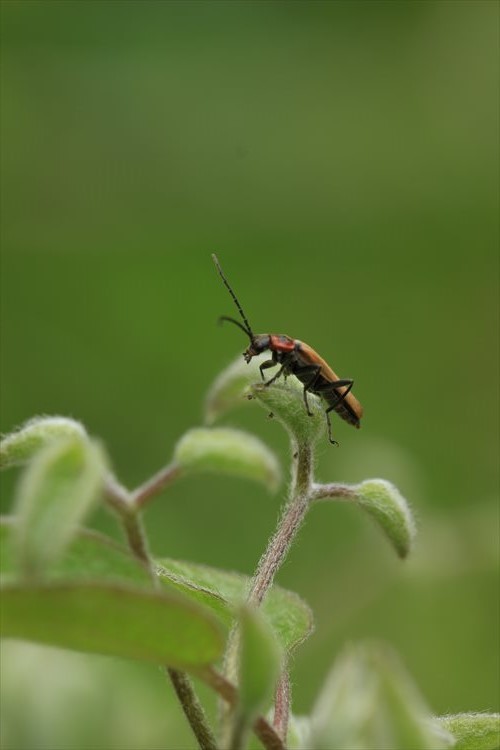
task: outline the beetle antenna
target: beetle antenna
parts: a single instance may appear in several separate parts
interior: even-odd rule
[[[219,319],[222,320],[227,320],[232,322],[239,326],[249,336],[251,340],[254,338],[254,334],[238,300],[236,296],[224,275],[216,255],[212,253],[212,258],[220,275],[234,302],[245,324],[245,328],[235,320],[224,316]]]
[[[233,323],[234,324],[249,336],[251,342],[253,339],[253,337],[249,331],[238,321],[230,317],[226,316],[221,316],[218,318],[218,322],[221,323],[224,321],[228,321]]]

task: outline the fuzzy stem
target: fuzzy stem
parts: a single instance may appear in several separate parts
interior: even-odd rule
[[[212,667],[208,667],[198,675],[208,684],[233,708],[238,704],[238,692],[234,684]],[[281,738],[276,731],[264,717],[260,716],[254,721],[253,728],[256,735],[267,750],[285,750],[285,746]]]
[[[142,507],[147,503],[149,499],[157,494],[172,482],[180,475],[181,471],[180,467],[176,464],[172,463],[159,471],[151,478],[135,489],[132,495],[132,501],[136,508]]]
[[[309,506],[313,471],[313,452],[310,444],[301,443],[292,447],[294,459],[290,498],[279,523],[276,531],[271,539],[265,552],[261,558],[251,585],[248,602],[258,607],[272,584],[277,571],[285,559],[292,542],[299,530]]]
[[[285,665],[276,686],[273,725],[275,729],[285,742],[287,737],[290,707],[291,689],[288,667]]]
[[[112,473],[108,473],[105,479],[104,493],[106,501],[111,508],[121,516],[127,510],[130,505],[131,500],[129,491],[122,485],[118,481]]]
[[[313,472],[313,449],[310,443],[302,442],[298,443],[292,438],[292,478],[289,499],[279,522],[277,528],[260,560],[249,590],[248,603],[256,607],[260,605],[273,582],[276,573],[283,562],[293,541],[299,530],[309,506]],[[237,679],[239,642],[238,629],[233,629],[229,638],[225,658],[225,674],[232,679]],[[222,708],[221,717],[222,738],[227,739],[232,725],[230,712]],[[279,716],[280,725],[286,728],[288,723],[289,704],[285,701],[280,703]]]
[[[315,501],[332,499],[342,501],[356,500],[357,495],[355,486],[336,483],[322,484],[314,483],[312,486],[311,497],[311,501]]]
[[[128,508],[128,512],[122,514],[121,518],[129,546],[136,556],[139,559],[147,564],[151,571],[153,570],[151,561],[147,545],[146,536],[144,526],[140,517],[132,508]]]
[[[303,442],[298,443],[292,439],[292,454],[293,458],[292,477],[289,502],[284,511],[275,533],[271,539],[266,550],[259,563],[251,587],[248,599],[249,603],[259,606],[272,584],[277,571],[283,562],[293,541],[300,529],[310,504],[310,499],[314,466],[313,448],[311,444]],[[290,708],[290,685],[287,668],[285,668],[276,686],[275,701],[274,728],[286,742]]]
[[[217,750],[217,744],[216,739],[208,724],[203,708],[196,695],[191,682],[185,673],[179,671],[168,667],[167,671],[187,719],[195,735],[201,750]]]
[[[132,496],[128,490],[119,483],[113,475],[109,474],[106,479],[105,487],[106,499],[111,508],[117,513],[119,517],[126,535],[129,547],[136,557],[146,564],[153,576],[155,578],[147,546],[146,536],[142,521],[138,513],[133,504]]]

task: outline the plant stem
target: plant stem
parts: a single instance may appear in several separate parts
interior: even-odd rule
[[[118,515],[120,519],[126,535],[129,547],[136,557],[146,564],[154,577],[154,574],[147,546],[146,536],[142,521],[137,511],[133,505],[132,496],[127,489],[120,484],[113,475],[109,474],[106,479],[105,489],[107,502]]]
[[[221,674],[211,667],[209,667],[200,672],[199,676],[217,692],[231,707],[236,707],[238,700],[238,692],[233,683],[228,680]],[[285,750],[285,746],[283,741],[276,731],[264,717],[258,716],[253,725],[253,728],[256,735],[267,750]]]
[[[163,468],[152,477],[133,491],[132,496],[132,501],[136,508],[144,506],[150,498],[157,494],[167,486],[182,473],[180,468],[177,464],[173,463]]]
[[[357,495],[355,486],[338,483],[321,484],[315,483],[312,485],[311,496],[311,501],[315,501],[331,499],[342,501],[356,500]]]
[[[109,506],[121,516],[130,504],[131,500],[129,491],[122,485],[118,481],[114,475],[109,472],[106,477],[104,489],[106,500]]]
[[[272,584],[277,571],[285,559],[292,542],[299,530],[309,506],[313,472],[313,448],[309,442],[297,442],[292,438],[292,477],[289,500],[279,521],[278,526],[257,566],[257,570],[252,581],[248,597],[248,604],[258,607],[261,603]],[[233,629],[228,642],[225,659],[225,673],[235,680],[237,673],[238,651],[238,631]],[[286,729],[288,722],[289,704],[283,692],[279,700],[278,714],[280,727]],[[230,731],[231,717],[228,712],[223,710],[221,716],[222,734],[225,739]]]
[[[287,666],[285,665],[276,686],[273,725],[275,729],[285,742],[287,736],[290,706],[290,692],[291,694],[289,672]]]
[[[292,453],[293,459],[290,498],[275,533],[271,539],[266,550],[259,563],[252,583],[248,601],[258,607],[272,584],[277,571],[283,562],[293,541],[301,526],[310,504],[310,498],[313,474],[313,450],[310,443],[297,443],[292,439]],[[285,667],[276,687],[275,698],[274,728],[285,741],[288,727],[290,705],[290,686],[288,672]]]
[[[185,673],[179,671],[168,667],[167,671],[187,719],[195,735],[201,750],[217,750],[217,744],[216,739],[208,724],[203,708],[196,695],[191,682]]]
[[[152,564],[147,546],[145,530],[141,518],[133,508],[129,508],[121,517],[123,525],[127,538],[128,543],[130,548],[138,558],[147,564],[151,571],[153,571]]]
[[[290,499],[279,522],[278,527],[270,541],[266,550],[259,563],[251,585],[248,602],[255,606],[259,606],[273,582],[275,575],[285,558],[292,542],[299,530],[309,506],[312,483],[313,463],[312,449],[310,444],[301,443],[296,445],[292,443],[292,450],[294,458]]]

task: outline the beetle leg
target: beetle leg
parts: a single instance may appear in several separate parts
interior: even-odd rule
[[[273,359],[269,359],[262,363],[259,367],[259,368],[261,375],[263,381],[266,382],[265,379],[263,371],[264,369],[268,369],[275,366],[278,363]]]
[[[313,415],[310,410],[308,401],[307,396],[307,391],[312,389],[315,385],[320,374],[321,369],[321,365],[307,365],[301,368],[301,374],[312,373],[310,380],[304,384],[303,392],[303,396],[306,410],[307,414],[312,417]]]
[[[282,364],[282,365],[278,372],[269,380],[264,382],[264,385],[267,387],[273,383],[281,376],[285,369],[286,365],[287,364]]]
[[[263,384],[267,387],[273,383],[283,374],[287,375],[290,357],[286,355],[282,355],[281,362],[281,366],[277,373],[269,380]],[[273,360],[274,364],[278,364],[278,356],[277,352],[273,351]]]
[[[264,369],[268,369],[277,365],[278,361],[277,355],[274,350],[272,353],[272,358],[262,363],[259,367],[262,379],[264,383],[268,382],[265,379],[263,371]]]
[[[338,394],[336,399],[334,403],[328,407],[325,411],[326,421],[327,419],[328,433],[329,441],[335,445],[339,445],[337,441],[332,437],[331,428],[331,422],[330,418],[329,413],[337,407],[345,398],[351,389],[353,385],[354,381],[349,379],[335,381],[332,385],[335,389],[339,387],[346,386],[346,390],[342,394]]]
[[[332,437],[331,426],[331,422],[329,414],[330,408],[325,411],[326,422],[327,420],[328,433],[328,437],[331,444],[339,446],[338,445],[340,444]]]
[[[346,390],[342,393],[338,393],[335,402],[329,407],[327,411],[334,409],[344,400],[352,388],[354,381],[350,379],[345,379],[336,381],[331,385],[335,391],[339,387],[346,386]]]

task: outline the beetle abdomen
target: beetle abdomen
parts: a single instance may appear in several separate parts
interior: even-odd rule
[[[319,394],[325,399],[330,406],[334,406],[334,410],[339,416],[350,424],[359,429],[360,427],[360,421],[363,411],[361,405],[351,393],[348,393],[345,399],[336,404],[339,394],[345,390],[345,387],[337,390],[333,389],[327,392],[323,392]]]
[[[326,362],[308,345],[303,342],[297,342],[297,362],[294,369],[294,374],[306,385],[310,379],[310,375],[302,374],[301,370],[304,365],[319,365],[321,369],[319,381],[311,391],[322,397],[330,406],[334,406],[335,412],[343,419],[356,428],[360,428],[360,421],[363,414],[363,408],[350,390],[343,400],[337,403],[339,395],[344,394],[348,386],[340,386],[337,390],[333,385],[339,378]]]

